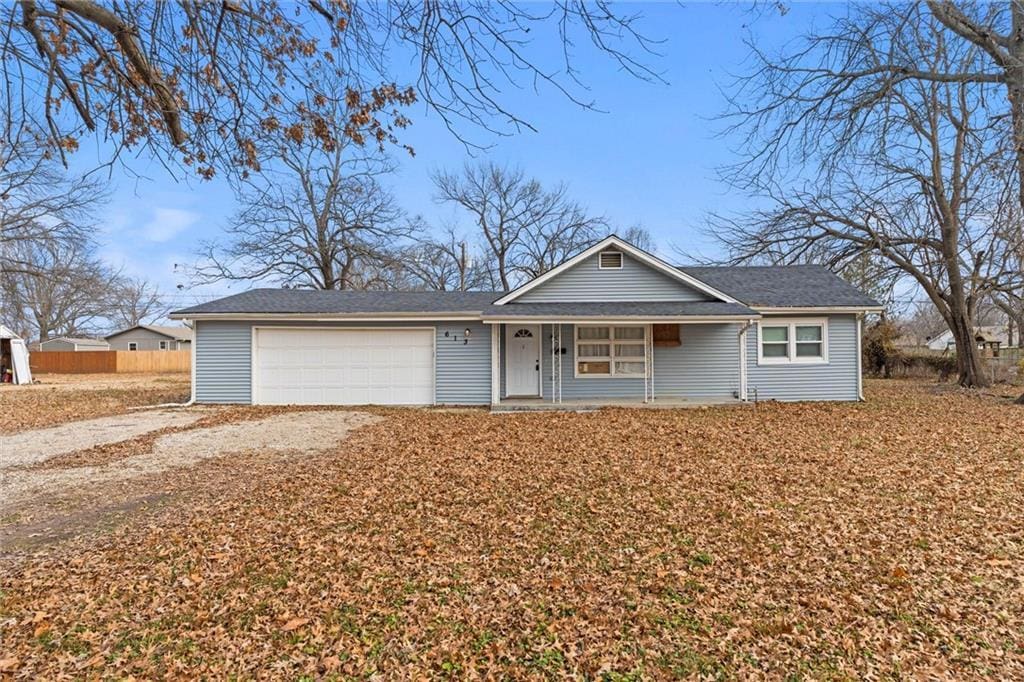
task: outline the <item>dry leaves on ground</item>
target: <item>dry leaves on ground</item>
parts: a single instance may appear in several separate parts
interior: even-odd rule
[[[15,677],[253,677],[565,677],[798,676],[835,679],[890,676],[1020,678],[1024,673],[1024,417],[1021,408],[959,392],[936,394],[924,385],[871,383],[868,404],[765,404],[757,408],[666,411],[608,410],[587,414],[490,415],[484,412],[391,411],[332,451],[312,457],[267,461],[255,455],[214,460],[190,472],[195,494],[155,516],[146,516],[100,541],[22,562],[4,574],[0,602],[0,664]]]
[[[4,434],[54,425],[66,422],[124,413],[131,407],[169,403],[182,403],[190,398],[189,375],[75,375],[69,378],[59,375],[41,375],[41,384],[25,386],[3,385],[0,389],[0,434]]]

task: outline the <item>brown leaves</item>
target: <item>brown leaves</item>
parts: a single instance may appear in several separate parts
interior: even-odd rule
[[[385,418],[326,454],[268,459],[252,452],[198,465],[170,488],[178,502],[98,542],[67,547],[67,556],[35,556],[2,573],[1,640],[22,677],[82,676],[87,671],[111,677],[371,677],[412,679],[509,677],[778,678],[800,669],[807,678],[864,678],[929,676],[1018,678],[1024,673],[1021,527],[1024,523],[1024,444],[1011,423],[1015,408],[967,395],[933,395],[924,385],[870,383],[866,404],[779,405],[699,411],[606,410],[589,414],[490,415],[482,411],[378,410]]]
[[[298,629],[306,625],[310,622],[310,618],[292,618],[283,625],[281,629],[285,632],[290,632]]]
[[[189,375],[64,375],[42,374],[35,377],[41,383],[25,386],[14,386],[7,384],[0,386],[0,434],[44,427],[66,422],[124,413],[129,407],[184,401],[189,397]]]

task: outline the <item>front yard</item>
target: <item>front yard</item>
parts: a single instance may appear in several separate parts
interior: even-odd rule
[[[276,678],[603,677],[607,679],[756,676],[839,679],[873,676],[1024,677],[1024,408],[928,383],[870,382],[865,404],[797,404],[679,411],[607,410],[584,414],[491,414],[477,410],[369,410],[356,429],[323,451],[251,449],[209,457],[118,486],[119,495],[162,502],[131,507],[131,514],[90,534],[10,553],[0,560],[0,670],[13,677],[271,677]],[[170,436],[218,425],[242,425],[276,415],[294,423],[293,431],[312,438],[317,419],[304,426],[293,411],[231,407],[164,430]],[[61,456],[62,466],[115,466],[149,454],[163,442],[146,435]],[[73,499],[44,514],[83,513]],[[5,520],[9,530],[34,520]]]

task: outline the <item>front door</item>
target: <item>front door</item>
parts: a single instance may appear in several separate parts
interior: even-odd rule
[[[506,328],[506,396],[540,396],[540,328],[536,326],[527,326],[511,325]]]

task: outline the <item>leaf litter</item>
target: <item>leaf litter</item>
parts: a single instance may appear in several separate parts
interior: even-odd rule
[[[758,409],[632,410],[492,416],[482,411],[378,410],[383,417],[331,450],[298,459],[265,458],[256,452],[206,461],[180,474],[190,493],[174,505],[100,537],[34,556],[3,571],[0,598],[0,672],[15,677],[219,677],[586,678],[633,679],[802,676],[812,678],[1020,678],[1024,664],[1024,410],[1001,402],[908,382],[869,382],[865,404],[761,404]]]

